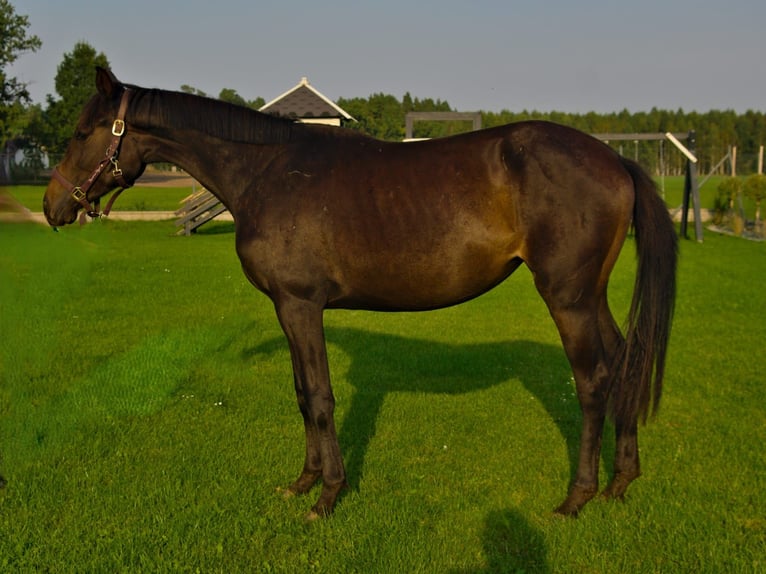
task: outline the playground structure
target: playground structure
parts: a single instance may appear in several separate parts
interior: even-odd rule
[[[703,233],[699,187],[697,179],[697,158],[695,154],[696,140],[696,132],[692,130],[687,133],[658,132],[654,133],[611,133],[591,134],[595,137],[607,143],[615,141],[634,141],[636,145],[640,141],[660,141],[661,155],[663,150],[662,143],[668,141],[680,151],[686,159],[684,188],[682,205],[680,206],[681,214],[681,220],[680,233],[681,237],[688,239],[689,208],[693,209],[695,232],[695,239],[699,242],[703,242]],[[682,144],[682,140],[686,140],[686,145]]]

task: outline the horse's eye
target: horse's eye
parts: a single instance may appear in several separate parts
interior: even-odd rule
[[[75,139],[79,141],[83,141],[87,139],[87,135],[84,131],[76,130],[74,136]]]

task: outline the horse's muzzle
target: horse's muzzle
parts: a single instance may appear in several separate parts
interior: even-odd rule
[[[43,211],[49,225],[53,227],[70,224],[74,222],[77,218],[77,207],[74,208],[70,205],[66,205],[70,202],[51,202],[49,198],[49,189],[43,199]],[[55,203],[64,203],[64,209],[55,209]]]

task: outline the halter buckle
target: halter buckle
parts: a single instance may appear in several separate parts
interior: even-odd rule
[[[123,173],[121,167],[120,169],[118,161],[116,158],[116,153],[115,156],[111,158],[110,158],[109,162],[110,161],[112,165],[112,173],[113,177],[117,178],[121,177]]]
[[[79,187],[74,187],[71,193],[72,197],[79,202],[81,202],[86,199],[86,193],[78,186]]]
[[[117,137],[121,137],[124,133],[125,129],[125,122],[120,119],[115,119],[113,125],[112,130],[112,134]]]

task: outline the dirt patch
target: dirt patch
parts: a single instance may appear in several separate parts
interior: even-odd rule
[[[199,183],[193,178],[184,172],[179,171],[175,172],[167,171],[160,171],[152,169],[147,169],[141,177],[133,185],[149,187],[192,187],[194,186],[201,187]]]
[[[0,192],[0,221],[5,222],[20,222],[33,220],[33,216],[31,212],[8,193],[4,192]]]

